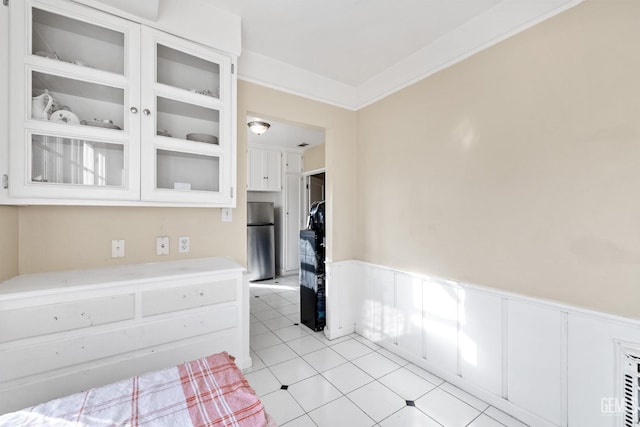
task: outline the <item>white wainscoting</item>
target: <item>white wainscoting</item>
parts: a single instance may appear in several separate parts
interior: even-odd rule
[[[621,364],[619,350],[621,343],[640,343],[640,322],[606,314],[462,283],[416,275],[358,261],[329,262],[327,293],[328,323],[327,334],[331,339],[356,332],[518,418],[532,426],[589,427],[619,427],[622,419],[616,411],[621,403]]]

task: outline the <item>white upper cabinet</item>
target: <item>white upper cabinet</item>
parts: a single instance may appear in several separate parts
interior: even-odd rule
[[[138,105],[140,73],[138,56],[128,47],[139,44],[139,25],[66,2],[11,2],[10,105],[10,148],[9,193],[12,198],[74,199],[81,203],[80,199],[139,200],[139,178],[131,166],[139,163],[139,121],[129,111],[130,106]]]
[[[204,203],[215,200],[223,204],[230,204],[233,199],[235,169],[231,167],[230,159],[235,159],[235,145],[232,141],[231,114],[232,83],[231,78],[231,59],[212,50],[150,28],[142,27],[142,74],[149,77],[142,82],[142,200],[174,202],[178,199]]]
[[[250,191],[273,191],[277,192],[282,190],[282,153],[279,151],[248,148],[248,164],[247,189]]]
[[[10,3],[10,146],[1,148],[10,154],[8,192],[2,202],[13,204],[78,204],[166,205],[185,204],[212,206],[234,206],[236,146],[234,128],[235,78],[232,74],[233,57],[208,48],[84,6],[61,0],[33,0]]]
[[[296,173],[301,174],[303,170],[303,158],[302,154],[298,153],[286,152],[285,155],[286,160],[285,161],[285,173]]]

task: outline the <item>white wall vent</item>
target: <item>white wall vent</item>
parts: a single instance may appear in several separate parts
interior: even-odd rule
[[[636,427],[640,425],[640,349],[627,347],[622,347],[623,367],[622,393],[623,413],[623,427]]]

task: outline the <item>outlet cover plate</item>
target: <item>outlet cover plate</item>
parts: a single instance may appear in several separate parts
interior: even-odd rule
[[[188,237],[179,237],[178,240],[178,252],[181,253],[189,253],[190,251],[190,238]]]

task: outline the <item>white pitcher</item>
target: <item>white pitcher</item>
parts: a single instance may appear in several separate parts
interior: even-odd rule
[[[48,120],[49,118],[49,111],[54,101],[52,96],[48,93],[48,89],[44,91],[46,92],[32,99],[31,115],[33,119]]]

